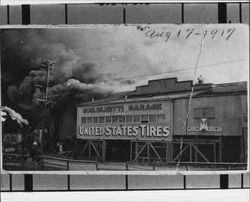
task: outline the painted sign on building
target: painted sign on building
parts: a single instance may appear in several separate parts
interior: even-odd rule
[[[222,130],[222,126],[208,126],[207,118],[201,118],[200,121],[200,125],[198,126],[187,126],[187,131],[192,132],[202,131],[211,132],[221,132]]]
[[[82,139],[126,139],[147,140],[170,141],[172,138],[172,103],[168,101],[153,101],[147,102],[131,103],[127,102],[116,104],[108,104],[100,106],[79,106],[77,110],[77,138]]]

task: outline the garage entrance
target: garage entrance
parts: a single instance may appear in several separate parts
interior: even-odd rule
[[[129,162],[130,160],[130,140],[106,140],[106,161],[119,162]]]

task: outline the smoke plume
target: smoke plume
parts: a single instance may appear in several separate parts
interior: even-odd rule
[[[127,86],[134,84],[134,81],[120,78],[112,73],[102,73],[97,67],[97,63],[86,61],[78,54],[77,49],[73,45],[66,41],[65,37],[60,36],[56,38],[43,30],[26,29],[22,30],[6,30],[2,31],[2,73],[2,81],[6,89],[2,90],[7,98],[3,99],[4,104],[10,101],[18,108],[22,110],[31,111],[38,116],[44,113],[37,114],[37,110],[44,104],[41,100],[45,99],[47,73],[46,68],[41,66],[41,60],[44,59],[53,61],[56,63],[49,72],[49,77],[48,100],[54,104],[68,97],[72,99],[84,99],[90,96],[105,96],[119,91],[126,90]]]

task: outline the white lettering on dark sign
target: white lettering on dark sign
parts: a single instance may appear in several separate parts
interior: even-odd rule
[[[92,136],[93,137],[138,137],[136,138],[145,137],[158,137],[165,138],[169,136],[170,135],[170,131],[169,126],[156,126],[140,125],[138,126],[80,126],[79,131],[79,138],[88,137]]]
[[[187,129],[187,131],[194,132],[202,131],[213,132],[220,132],[222,131],[222,127],[220,126],[209,126],[205,129],[202,129],[198,126],[188,126]]]
[[[189,126],[187,127],[187,131],[192,132],[204,131],[211,132],[221,132],[222,130],[222,126],[208,126],[207,119],[208,118],[201,118],[200,122],[200,126]]]

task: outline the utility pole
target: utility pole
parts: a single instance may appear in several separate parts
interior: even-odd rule
[[[46,84],[45,86],[37,85],[35,86],[39,88],[40,87],[45,87],[45,98],[43,99],[35,99],[40,102],[44,102],[46,107],[47,107],[48,102],[49,103],[55,103],[52,101],[48,100],[49,83],[50,77],[50,72],[54,67],[55,63],[56,62],[52,61],[46,59],[42,59],[41,62],[41,66],[46,72]],[[43,146],[44,137],[43,133],[45,130],[45,126],[44,128],[41,134],[40,134],[41,136],[40,141],[41,139],[40,145],[40,149],[41,153],[43,152],[43,148],[44,144]]]
[[[52,70],[54,68],[55,62],[53,61],[42,59],[41,62],[41,66],[45,69],[46,73],[46,81],[45,96],[45,100],[47,103],[48,97],[49,84],[50,70]]]

